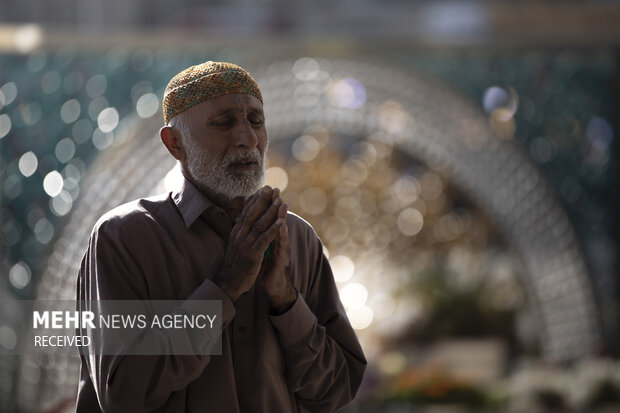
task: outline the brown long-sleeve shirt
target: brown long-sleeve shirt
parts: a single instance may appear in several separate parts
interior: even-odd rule
[[[125,204],[104,215],[95,226],[78,277],[77,300],[222,300],[222,354],[209,356],[166,355],[156,356],[83,356],[76,413],[109,412],[211,412],[224,413],[253,412],[333,412],[352,400],[361,382],[366,364],[365,358],[340,302],[329,264],[323,253],[320,241],[309,224],[294,214],[288,214],[286,222],[289,230],[292,281],[299,294],[292,308],[282,315],[270,316],[268,299],[261,287],[255,286],[234,303],[210,279],[216,275],[222,262],[232,224],[226,214],[186,179],[179,191]],[[171,345],[162,337],[162,345]]]

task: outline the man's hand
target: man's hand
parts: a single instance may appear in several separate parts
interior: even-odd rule
[[[287,269],[290,264],[288,229],[286,223],[287,205],[280,199],[280,192],[277,188],[273,191],[272,198],[272,205],[279,205],[278,212],[278,219],[284,220],[284,224],[279,228],[278,233],[273,242],[273,248],[271,256],[266,261],[266,268],[259,281],[266,293],[270,302],[273,314],[281,314],[288,310],[294,303],[297,297],[297,293],[292,284],[287,274]]]
[[[274,191],[270,186],[265,186],[251,197],[243,209],[230,233],[228,245],[220,272],[213,280],[229,297],[234,302],[241,295],[250,289],[255,282],[262,265],[264,254],[270,243],[278,236],[285,224],[286,206],[284,206],[284,216],[281,211],[283,203],[279,195],[279,190],[275,189],[277,194],[274,198]],[[274,253],[279,254],[279,248],[275,247]]]

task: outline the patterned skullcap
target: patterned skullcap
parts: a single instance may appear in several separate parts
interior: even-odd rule
[[[165,89],[163,101],[163,114],[166,125],[173,117],[199,103],[219,96],[238,93],[253,95],[262,102],[262,96],[257,84],[248,72],[239,66],[230,63],[207,61],[207,62],[187,68],[173,77]]]

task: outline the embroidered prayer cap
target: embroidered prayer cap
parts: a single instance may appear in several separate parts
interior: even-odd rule
[[[199,103],[219,96],[238,93],[253,95],[263,103],[261,92],[256,82],[246,70],[232,63],[207,61],[207,62],[187,68],[173,77],[165,89],[163,101],[163,114],[166,125],[173,117]]]

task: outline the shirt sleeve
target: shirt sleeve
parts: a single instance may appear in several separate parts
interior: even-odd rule
[[[128,341],[134,340],[133,345],[140,345],[139,341],[156,341],[163,355],[99,355],[87,350],[82,352],[81,359],[86,363],[102,412],[149,412],[165,403],[173,392],[184,388],[199,376],[210,361],[210,355],[184,355],[182,348],[187,348],[188,342],[181,332],[155,328],[146,330],[140,336],[132,336]],[[96,226],[91,236],[88,248],[82,261],[78,279],[77,299],[81,309],[96,304],[96,300],[148,300],[148,286],[140,265],[136,264],[135,257],[141,255],[140,250],[129,252],[129,245],[136,245],[136,239],[123,239],[116,227],[110,228],[105,222]],[[192,300],[222,300],[222,331],[235,315],[235,309],[225,293],[210,281],[206,279],[178,309],[181,312],[192,313],[194,309]],[[203,337],[202,346],[212,345],[222,335],[219,331]]]
[[[278,335],[286,368],[287,384],[290,390],[295,393],[300,404],[310,412],[332,412],[341,408],[353,399],[361,383],[367,363],[354,331],[349,322],[340,300],[329,263],[322,250],[321,242],[311,229],[310,247],[306,249],[296,249],[313,255],[308,266],[308,290],[300,293],[294,304],[286,313],[269,318]]]

